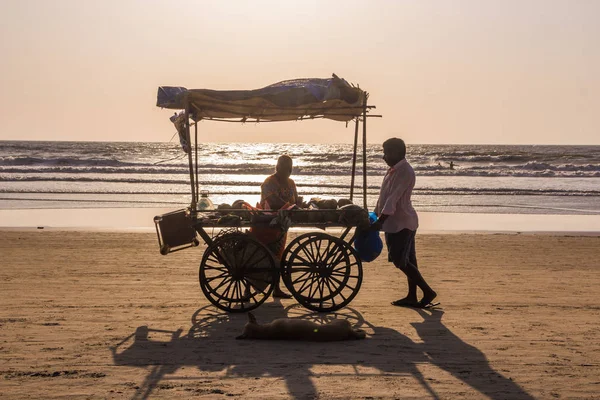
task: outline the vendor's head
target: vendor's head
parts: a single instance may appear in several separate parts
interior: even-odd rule
[[[290,177],[292,172],[293,163],[291,158],[287,155],[283,155],[278,158],[276,169],[276,175],[281,178],[286,179]]]
[[[404,159],[406,154],[406,147],[405,143],[402,139],[398,138],[390,138],[383,143],[383,157],[387,165],[391,167],[398,163],[400,161]]]

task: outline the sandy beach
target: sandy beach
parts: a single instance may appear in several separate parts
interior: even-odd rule
[[[204,246],[163,256],[159,254],[155,233],[39,230],[0,230],[0,370],[0,398],[223,398],[228,397],[266,399],[486,398],[499,399],[600,398],[600,237],[539,234],[418,234],[417,249],[423,274],[438,292],[441,306],[433,310],[417,310],[393,307],[389,303],[404,294],[405,278],[388,263],[385,251],[375,262],[364,264],[364,282],[359,294],[350,306],[332,315],[316,315],[298,306],[294,300],[268,301],[254,312],[260,322],[286,316],[325,320],[332,317],[346,318],[369,333],[366,341],[328,343],[235,341],[246,321],[246,315],[228,315],[209,305],[198,286],[198,267]]]

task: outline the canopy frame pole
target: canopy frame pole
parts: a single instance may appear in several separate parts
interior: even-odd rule
[[[353,198],[355,182],[356,165],[357,153],[358,131],[359,131],[359,117],[357,116],[355,120],[355,126],[354,145],[353,149],[352,172],[351,176],[350,197],[350,201],[353,201]]]
[[[367,163],[366,154],[367,120],[367,111],[368,109],[367,104],[367,100],[368,96],[367,92],[364,92],[364,96],[363,119],[362,123],[363,125],[363,136],[362,140],[363,150],[363,205],[364,209],[368,211],[367,202]]]
[[[189,169],[191,189],[192,198],[191,207],[191,211],[196,211],[196,206],[197,204],[196,199],[194,173],[193,163],[192,156],[192,151],[190,129],[190,125],[189,118],[190,114],[189,109],[189,103],[186,99],[186,105],[184,113],[185,119],[186,139],[188,143],[189,148],[188,155]]]
[[[196,191],[197,197],[199,194],[199,190],[198,167],[199,169],[198,162],[198,121],[196,120],[194,125],[195,135],[195,169]]]

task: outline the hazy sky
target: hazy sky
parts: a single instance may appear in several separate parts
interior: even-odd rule
[[[367,90],[382,119],[368,121],[369,143],[380,143],[389,136],[403,137],[409,143],[475,143],[600,144],[600,0],[555,0],[353,1],[259,1],[107,1],[0,0],[0,139],[71,140],[168,141],[175,131],[168,118],[173,112],[155,107],[157,86],[166,85],[216,89],[255,89],[286,79],[308,77],[328,78],[333,72]],[[200,132],[205,141],[352,142],[354,130],[343,123],[321,120],[264,124],[201,123]]]

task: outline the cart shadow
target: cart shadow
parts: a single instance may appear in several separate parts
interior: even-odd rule
[[[441,323],[441,314],[420,311],[424,321],[413,325],[425,343],[416,343],[396,330],[372,325],[366,321],[358,311],[348,308],[332,313],[314,313],[295,304],[286,308],[278,301],[263,304],[255,313],[260,323],[283,317],[309,319],[323,324],[337,318],[348,319],[354,327],[365,329],[369,335],[368,340],[320,343],[277,341],[234,341],[247,321],[247,314],[227,314],[208,306],[197,310],[192,317],[192,327],[185,336],[182,330],[172,331],[157,330],[142,326],[112,349],[115,365],[143,367],[150,371],[133,396],[134,399],[147,399],[156,388],[168,388],[173,386],[161,382],[168,380],[185,379],[173,376],[181,367],[195,367],[201,371],[219,374],[212,389],[188,387],[184,389],[201,394],[217,393],[235,395],[227,392],[227,386],[216,387],[231,378],[247,378],[278,377],[284,380],[290,397],[297,399],[315,398],[319,395],[314,383],[315,378],[337,375],[347,378],[389,374],[414,377],[433,399],[440,398],[419,370],[418,364],[431,363],[445,370],[490,398],[532,398],[526,392],[490,367],[483,353],[454,335]],[[323,365],[343,366],[345,373],[318,373]],[[169,341],[153,339],[158,336],[169,337]],[[472,373],[464,375],[465,368],[473,369]],[[501,392],[496,386],[502,382]]]

